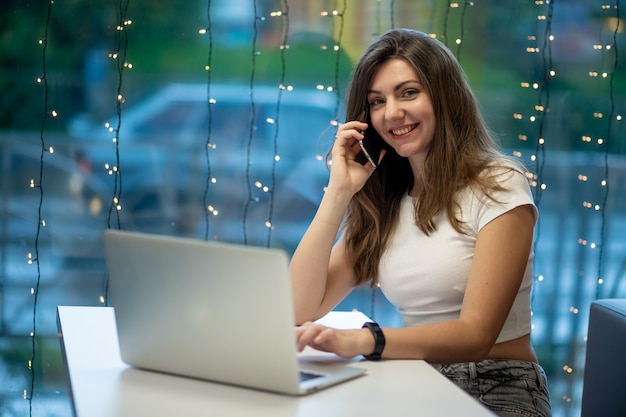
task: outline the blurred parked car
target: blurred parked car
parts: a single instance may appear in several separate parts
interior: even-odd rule
[[[123,109],[119,133],[119,169],[122,174],[122,217],[132,228],[161,233],[199,236],[206,224],[203,207],[204,190],[208,185],[208,202],[216,216],[211,216],[211,238],[264,245],[270,227],[277,246],[292,247],[296,243],[313,214],[327,180],[328,173],[323,158],[332,142],[337,98],[333,93],[318,90],[280,89],[274,86],[218,85],[194,84],[170,84],[142,101]],[[70,125],[68,130],[73,137],[84,143],[84,153],[97,175],[109,175],[104,164],[116,165],[114,143],[117,116],[108,119],[109,129],[104,122],[94,124],[77,117]],[[211,123],[209,136],[209,105],[211,110]],[[208,162],[205,153],[208,143],[209,153]]]

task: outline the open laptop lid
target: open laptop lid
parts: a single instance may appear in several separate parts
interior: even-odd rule
[[[111,301],[115,309],[122,360],[136,367],[290,394],[305,393],[299,386],[299,367],[295,345],[294,321],[288,273],[288,259],[285,253],[279,250],[140,233],[108,230],[104,233]],[[309,382],[311,391],[315,382]]]

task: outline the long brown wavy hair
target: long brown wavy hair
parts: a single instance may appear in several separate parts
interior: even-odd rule
[[[422,32],[408,29],[394,29],[384,34],[368,48],[354,69],[346,104],[346,120],[356,120],[368,111],[367,96],[373,77],[382,64],[391,59],[401,58],[413,66],[421,83],[431,99],[437,124],[431,146],[426,158],[418,194],[414,200],[415,220],[418,228],[429,235],[435,232],[434,217],[444,211],[457,231],[464,233],[462,222],[455,216],[456,203],[455,196],[458,191],[470,186],[478,187],[489,196],[491,190],[500,189],[493,175],[486,175],[486,168],[496,162],[510,159],[501,154],[494,138],[482,118],[475,97],[457,60],[441,42]],[[397,225],[401,200],[414,187],[413,173],[408,161],[389,148],[384,158],[365,185],[351,200],[343,226],[347,252],[357,276],[356,286],[369,281],[373,287],[376,283],[379,262]]]

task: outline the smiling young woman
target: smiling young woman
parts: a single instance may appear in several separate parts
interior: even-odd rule
[[[370,359],[424,359],[500,416],[551,415],[546,377],[538,362],[530,341],[533,230],[538,214],[522,167],[499,151],[479,112],[477,103],[456,59],[444,45],[424,33],[406,29],[387,32],[366,51],[354,71],[346,106],[347,122],[339,127],[332,151],[332,165],[327,189],[313,220],[293,256],[290,269],[297,323],[297,347],[309,346],[347,357],[362,355]],[[359,330],[338,330],[311,323],[332,309],[357,286],[367,283],[378,286],[403,316],[403,328],[382,328],[373,323]],[[373,128],[385,144],[377,165],[359,163],[360,144],[367,128]]]

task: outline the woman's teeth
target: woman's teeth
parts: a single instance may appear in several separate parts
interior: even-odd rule
[[[408,133],[413,130],[416,126],[417,125],[413,125],[408,127],[396,130],[392,130],[391,132],[395,135],[397,136],[401,136]]]

